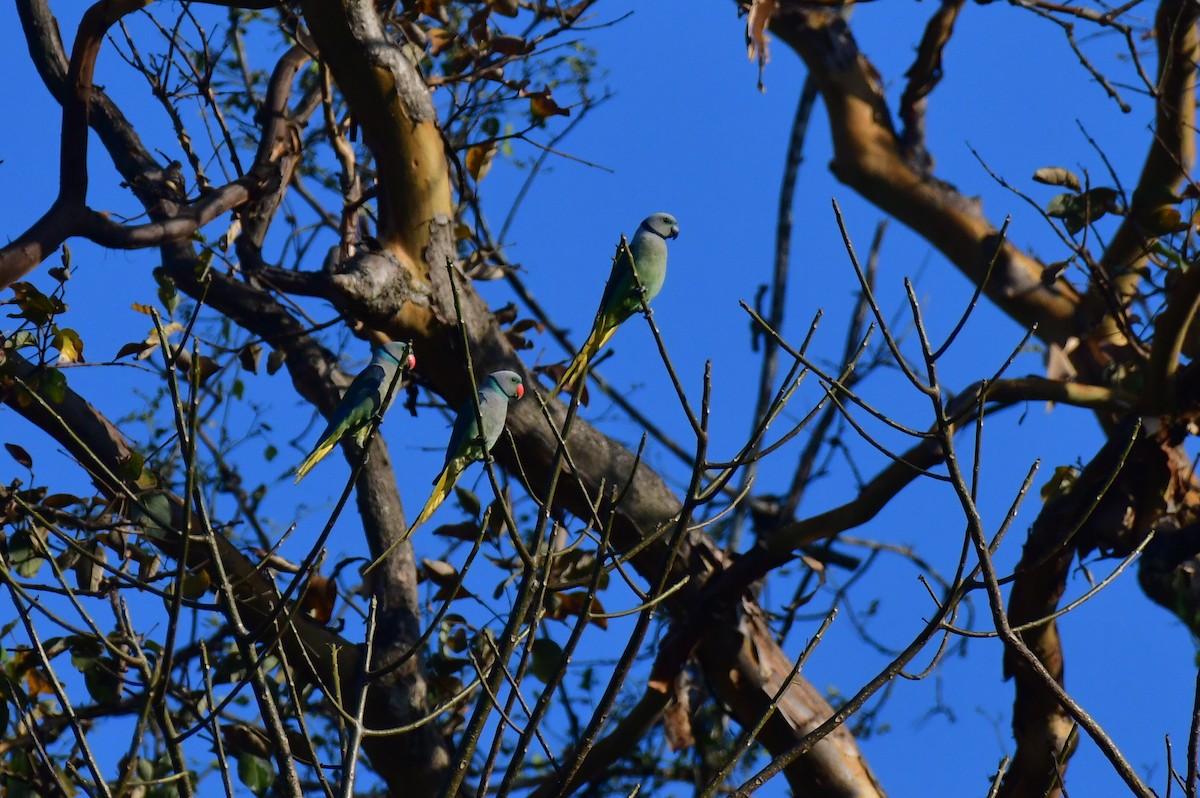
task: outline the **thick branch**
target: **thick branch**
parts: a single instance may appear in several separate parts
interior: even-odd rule
[[[1127,302],[1141,280],[1135,270],[1144,264],[1153,237],[1144,224],[1148,216],[1171,200],[1189,173],[1195,160],[1196,86],[1196,71],[1200,56],[1200,34],[1197,30],[1200,6],[1190,0],[1163,0],[1156,13],[1154,30],[1158,51],[1158,64],[1154,132],[1146,158],[1132,197],[1129,211],[1100,260],[1100,265],[1113,280],[1119,298]],[[1094,287],[1088,301],[1101,313],[1105,308]]]
[[[819,87],[828,113],[834,147],[831,169],[836,176],[882,210],[899,219],[933,244],[976,285],[983,284],[997,241],[997,229],[984,217],[976,203],[942,181],[918,174],[906,160],[893,127],[878,73],[857,47],[848,25],[838,14],[792,0],[780,4],[770,28],[801,56]],[[1081,297],[1062,279],[1048,287],[1041,282],[1042,265],[1006,242],[984,289],[988,298],[1025,328],[1037,323],[1037,336],[1044,341],[1062,344],[1076,331],[1075,312]]]
[[[340,12],[327,3],[304,6],[325,60],[347,96],[380,168],[379,185],[382,253],[361,253],[332,276],[336,305],[394,340],[414,340],[421,378],[454,406],[468,399],[469,388],[446,265],[456,261],[449,200],[449,175],[427,90],[412,66],[379,36],[368,2]],[[561,480],[554,505],[587,519],[602,495],[628,483],[613,522],[612,543],[622,552],[661,532],[680,513],[681,503],[654,472],[636,462],[632,453],[578,419],[573,423],[568,445],[579,457],[580,473]],[[544,495],[558,443],[535,402],[525,401],[510,407],[507,426],[516,448],[503,437],[492,453],[506,470],[522,479],[534,497]],[[773,693],[762,671],[749,661],[733,660],[726,641],[743,635],[732,625],[704,660],[722,699],[742,721],[753,722]],[[462,308],[477,379],[498,368],[516,369],[531,388],[538,380],[523,366],[480,297],[460,276]],[[800,764],[787,772],[795,789],[831,795],[873,792],[873,781],[850,740],[851,756],[832,751],[827,759],[841,764],[815,780]],[[665,605],[671,613],[687,614],[692,593],[724,561],[721,552],[701,533],[689,536],[675,562],[671,583],[690,573],[689,588],[672,595]],[[761,740],[770,750],[786,750],[795,740],[795,730],[825,720],[833,711],[818,695],[807,695],[794,684],[778,724]],[[669,551],[662,537],[647,545],[632,561],[639,574],[656,578]],[[745,643],[786,662],[771,635]],[[552,399],[550,409],[554,424],[562,425],[566,407]],[[836,745],[830,739],[813,759]]]

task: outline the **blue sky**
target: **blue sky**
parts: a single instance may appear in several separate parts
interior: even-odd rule
[[[706,358],[714,362],[713,456],[733,454],[747,435],[757,382],[757,362],[748,348],[748,318],[737,305],[770,277],[779,176],[804,67],[777,41],[759,94],[732,3],[660,0],[649,4],[601,3],[597,22],[634,12],[622,22],[587,33],[616,95],[558,146],[607,170],[554,158],[519,211],[506,252],[539,300],[581,341],[592,318],[618,233],[631,234],[642,217],[662,209],[676,214],[683,234],[672,244],[669,281],[653,308],[676,365],[695,398]],[[946,76],[929,103],[929,142],[940,176],[980,199],[995,223],[1012,214],[1011,239],[1050,262],[1065,257],[1056,238],[1022,200],[992,182],[970,151],[973,146],[990,167],[1044,203],[1055,192],[1028,179],[1038,166],[1057,165],[1090,170],[1095,182],[1106,181],[1103,165],[1075,125],[1081,119],[1130,185],[1144,154],[1152,110],[1130,91],[1133,113],[1123,115],[1079,65],[1056,27],[1003,4],[967,5],[945,57]],[[1182,625],[1140,595],[1131,570],[1097,598],[1059,623],[1067,654],[1067,688],[1107,729],[1154,788],[1165,786],[1164,734],[1169,734],[1181,763],[1194,684],[1194,647]],[[898,681],[883,718],[891,728],[859,743],[890,796],[982,795],[1001,755],[1011,752],[1011,685],[1000,680],[1000,645],[977,640],[925,682]],[[813,117],[796,195],[791,289],[784,334],[799,341],[818,308],[826,313],[814,350],[827,362],[837,358],[856,287],[829,205],[836,198],[862,256],[882,215],[830,177],[828,128],[819,105]],[[12,7],[0,8],[0,63],[6,107],[20,109],[19,121],[0,127],[0,236],[15,237],[50,204],[56,189],[58,112],[31,69]],[[1032,461],[1043,457],[1042,485],[1054,467],[1089,458],[1100,440],[1086,412],[1032,405],[1010,410],[988,423],[984,439],[983,515],[995,529]],[[129,309],[131,302],[153,302],[152,255],[106,252],[72,241],[76,274],[68,292],[69,322],[84,335],[88,360],[107,360],[124,342],[145,338],[149,320]],[[972,289],[931,247],[893,221],[883,245],[878,294],[890,314],[904,310],[902,277],[913,276],[935,339],[951,328]],[[942,573],[952,572],[963,534],[961,514],[945,485],[912,486],[856,536],[912,546]],[[859,613],[878,600],[869,630],[892,647],[902,648],[933,610],[911,564],[884,555],[850,595]],[[687,444],[686,420],[668,396],[669,385],[642,323],[629,323],[615,338],[603,373],[657,422]],[[852,27],[896,100],[931,4],[876,4],[857,7]],[[397,476],[411,516],[440,464],[447,429],[429,412],[417,423],[395,411],[382,431],[402,468]],[[951,391],[992,374],[1024,332],[990,307],[982,307],[943,365],[942,376]],[[861,641],[844,614],[811,660],[805,675],[818,687],[850,695],[888,660]],[[299,559],[324,512],[347,470],[335,456],[322,466],[326,482],[307,480],[303,494],[277,488],[270,511],[280,524],[302,520],[287,554]],[[271,412],[281,456],[268,466],[281,476],[303,453],[286,445],[312,419],[282,377],[247,377],[248,396]],[[137,407],[137,374],[125,368],[72,370],[71,382],[114,419]],[[0,410],[0,437],[33,451],[39,477],[82,488],[79,472],[9,411]],[[869,380],[863,394],[915,427],[929,424],[929,406],[892,371]],[[1114,794],[1122,785],[1086,739],[1069,767],[1068,786],[1073,794]],[[130,77],[110,48],[101,59],[97,82],[148,120],[157,120],[145,87]],[[525,173],[500,158],[483,184],[486,211],[496,224],[506,213]],[[801,513],[817,513],[854,496],[853,476],[838,464],[807,493]],[[103,209],[133,210],[98,145],[92,153],[92,206]],[[635,443],[641,431],[598,398],[585,414],[621,440]],[[799,449],[794,445],[762,469],[761,490],[784,490]],[[1033,494],[997,558],[1010,569],[1039,504]],[[1099,67],[1127,75],[1115,38],[1082,39]],[[363,553],[352,523],[342,522],[331,557]],[[857,441],[847,439],[866,478],[885,465],[884,459]],[[677,485],[686,475],[670,455],[652,446],[648,459]],[[528,362],[559,360],[564,355],[546,335],[524,354]],[[159,119],[142,128],[144,138],[176,157]],[[620,623],[589,641],[597,653],[623,643]],[[788,415],[797,420],[821,395],[810,381]],[[796,654],[817,623],[799,624],[784,648]],[[1020,356],[1011,374],[1039,373],[1040,354]],[[61,3],[63,31],[72,31],[82,6]],[[767,600],[783,601],[792,589],[786,577],[768,587]],[[498,306],[510,298],[500,282],[479,287]],[[0,479],[22,474],[16,464],[0,453]],[[1067,596],[1086,591],[1086,580],[1076,572]],[[925,716],[938,698],[955,713]],[[346,356],[355,363],[367,356],[357,340]],[[974,627],[986,624],[986,607],[979,598]],[[417,542],[421,554],[442,545],[428,540]],[[1112,563],[1098,562],[1091,571],[1103,577]],[[48,288],[45,266],[31,279]],[[785,794],[778,782],[763,794]]]

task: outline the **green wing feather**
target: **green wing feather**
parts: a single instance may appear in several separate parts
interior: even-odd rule
[[[612,337],[619,325],[642,306],[634,277],[635,273],[634,257],[627,241],[622,235],[615,254],[611,271],[589,336],[553,390],[552,396],[575,385],[583,374],[588,363]]]

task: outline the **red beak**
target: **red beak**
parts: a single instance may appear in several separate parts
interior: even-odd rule
[[[525,391],[523,384],[518,384],[516,390],[516,397],[518,400],[522,398]]]
[[[410,353],[407,359],[407,366],[410,370],[415,368],[416,364],[416,359],[414,355]]]

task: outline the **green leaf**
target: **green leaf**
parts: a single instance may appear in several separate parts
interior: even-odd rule
[[[1073,466],[1068,465],[1055,467],[1052,477],[1041,487],[1040,494],[1044,503],[1069,493],[1080,474],[1079,470]]]
[[[116,471],[116,475],[124,480],[131,481],[135,481],[140,478],[143,470],[145,461],[143,456],[137,452],[131,452],[127,457],[121,460]]]
[[[29,330],[23,330],[10,335],[3,339],[3,349],[14,351],[24,348],[37,347],[37,339]]]
[[[91,698],[98,704],[115,704],[120,698],[120,679],[114,668],[115,664],[111,658],[100,658],[92,661],[92,665],[83,671],[85,685]]]
[[[271,764],[266,760],[251,754],[241,754],[238,759],[238,776],[242,783],[256,795],[264,795],[270,789],[275,777]]]
[[[1062,218],[1074,212],[1077,195],[1070,193],[1063,193],[1055,196],[1048,203],[1045,210],[1048,215],[1055,218]]]
[[[13,284],[11,288],[14,295],[14,300],[21,312],[17,314],[12,314],[12,318],[23,318],[39,326],[48,323],[53,316],[64,311],[66,307],[62,302],[44,294],[29,282],[19,282]]]
[[[10,535],[8,543],[8,556],[13,569],[21,576],[27,579],[32,579],[37,574],[45,560],[41,553],[40,541],[34,541],[34,533],[27,529],[21,529]]]
[[[174,319],[174,313],[180,301],[174,280],[169,276],[164,268],[160,267],[153,270],[153,276],[158,286],[157,295],[161,303],[167,310],[170,317]]]
[[[265,460],[269,462],[273,460],[278,454],[278,449],[273,445],[269,445],[265,448],[263,456]]]
[[[61,404],[65,399],[67,388],[67,381],[65,375],[57,369],[51,369],[42,373],[39,382],[40,391],[47,402],[54,404]]]
[[[463,510],[469,515],[477,518],[481,510],[482,505],[480,499],[472,491],[455,485],[454,490],[457,501]]]
[[[101,643],[94,638],[82,635],[72,635],[69,639],[70,658],[73,666],[82,673],[94,665],[98,658],[102,657],[103,651]]]
[[[548,638],[539,638],[532,644],[532,660],[530,666],[530,672],[543,683],[548,683],[563,664],[564,654],[562,648],[554,641]]]
[[[1103,209],[1109,212],[1116,212],[1120,209],[1118,202],[1120,195],[1116,189],[1101,186],[1093,188],[1081,194],[1081,198],[1086,199],[1090,205]]]

